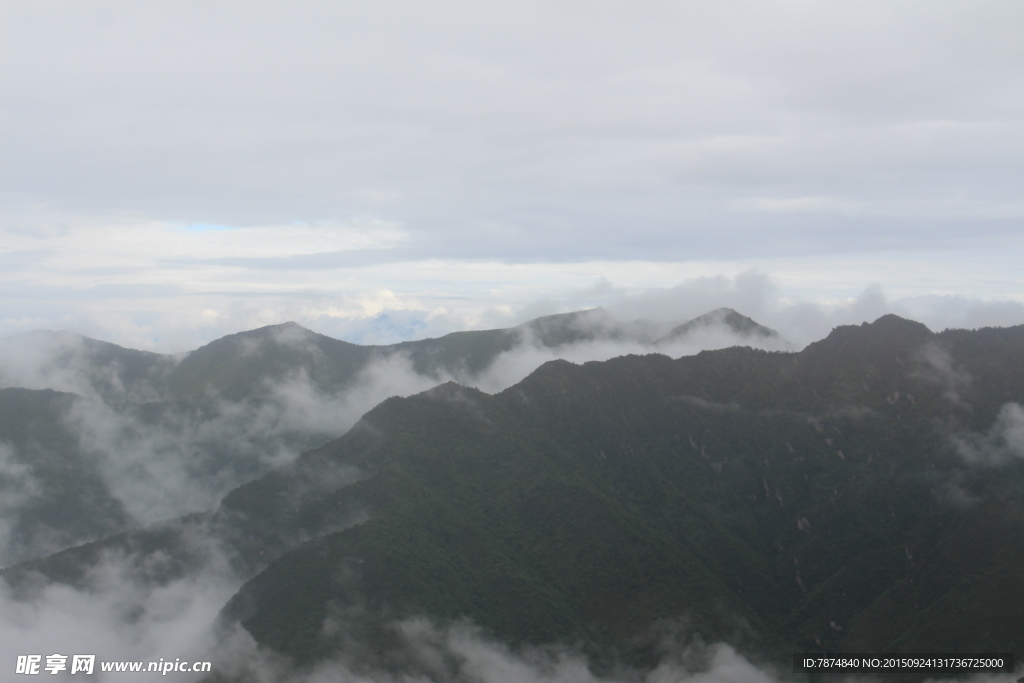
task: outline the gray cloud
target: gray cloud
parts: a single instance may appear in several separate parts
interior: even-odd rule
[[[398,358],[369,365],[351,389],[340,394],[324,394],[302,370],[278,383],[268,384],[258,402],[215,400],[200,409],[174,405],[154,420],[97,400],[76,402],[69,419],[85,452],[93,458],[110,490],[137,523],[143,524],[213,508],[228,491],[294,459],[301,452],[344,434],[367,410],[390,396],[417,393],[435,385],[438,380],[415,373],[406,359]]]
[[[204,549],[210,561],[195,571],[168,581],[152,581],[150,564],[161,562],[159,557],[138,557],[108,554],[91,570],[80,588],[51,584],[28,596],[16,596],[0,581],[0,659],[12,666],[18,654],[96,654],[95,681],[114,681],[125,675],[100,673],[99,661],[211,660],[216,673],[258,683],[311,683],[373,681],[404,682],[442,680],[493,683],[516,681],[535,683],[666,683],[670,681],[768,683],[790,679],[773,670],[756,666],[727,644],[705,645],[684,630],[661,643],[662,661],[650,671],[622,669],[608,677],[593,674],[584,655],[558,644],[516,650],[484,636],[473,624],[462,621],[442,626],[422,617],[397,623],[392,627],[400,643],[401,666],[387,672],[365,666],[355,652],[305,668],[295,668],[286,659],[257,646],[249,634],[237,626],[226,629],[215,627],[217,612],[239,585],[239,579],[230,573],[214,545]],[[198,681],[202,675],[173,674],[172,681]],[[53,680],[76,680],[65,672]]]
[[[913,248],[955,242],[968,223],[976,240],[1004,237],[1024,212],[1013,190],[1020,181],[1008,168],[1021,150],[1022,54],[1014,31],[1021,9],[1010,2],[869,4],[855,15],[836,7],[745,2],[717,9],[653,1],[628,6],[600,1],[582,12],[570,3],[465,4],[444,2],[426,8],[402,0],[347,5],[311,0],[285,6],[268,2],[163,3],[140,5],[112,0],[101,4],[5,2],[7,61],[2,73],[7,106],[4,184],[15,198],[90,212],[127,211],[163,220],[241,225],[377,216],[402,223],[420,256],[546,259],[612,258],[675,259],[845,248],[854,225],[860,247]]]
[[[41,493],[41,488],[30,467],[16,457],[15,449],[9,444],[0,441],[0,564],[5,564],[8,546],[12,543],[12,535],[15,525],[15,517],[23,506]]]
[[[684,338],[659,344],[652,344],[634,340],[611,341],[603,340],[582,342],[554,348],[541,346],[528,337],[516,348],[498,356],[486,371],[476,376],[456,377],[461,382],[490,393],[500,391],[520,381],[543,363],[557,359],[562,359],[577,363],[592,361],[602,361],[628,354],[662,353],[674,357],[696,354],[703,350],[716,349],[739,345],[772,350],[789,350],[790,346],[785,340],[771,339],[754,339],[740,336],[720,327],[711,327],[697,332]]]
[[[462,330],[602,278],[635,294],[718,273],[727,278],[752,266],[772,275],[783,299],[828,306],[875,281],[907,309],[949,324],[980,325],[1020,316],[1020,156],[1024,146],[1024,56],[1017,33],[1022,9],[1011,1],[862,3],[856,13],[839,6],[742,0],[713,8],[654,0],[588,3],[586,12],[570,2],[465,3],[365,2],[230,0],[140,3],[4,0],[0,81],[4,110],[0,162],[0,285],[9,293],[0,309],[2,333],[50,327],[114,337],[132,346],[180,351],[230,331],[294,319],[344,330],[383,313],[415,310]],[[793,311],[794,339],[811,339],[824,325],[812,310]]]
[[[854,296],[826,302],[784,296],[777,279],[757,270],[750,270],[733,277],[719,276],[695,278],[670,288],[659,288],[633,294],[610,293],[605,306],[620,315],[626,314],[657,319],[685,319],[718,307],[730,307],[780,332],[786,338],[801,346],[824,337],[836,326],[871,322],[885,314],[892,313],[924,323],[935,331],[951,328],[975,328],[985,326],[1011,326],[1024,324],[1024,304],[1014,301],[991,301],[963,296],[889,297],[879,284],[871,284]]]
[[[79,335],[65,332],[38,332],[0,339],[0,387],[19,387],[31,389],[47,389],[95,397],[105,388],[114,393],[123,394],[126,390],[121,374],[124,369],[116,362],[104,362],[90,351],[88,340]],[[134,395],[126,397],[137,401],[154,400],[157,390],[147,382],[138,382],[132,389]],[[174,362],[168,357],[168,366]]]
[[[967,407],[961,396],[962,392],[970,388],[972,376],[963,368],[955,366],[951,354],[937,346],[929,344],[921,350],[920,355],[925,364],[925,370],[921,371],[921,376],[926,380],[935,384],[943,391],[943,395],[950,401],[963,407]]]
[[[986,434],[965,434],[954,437],[953,441],[959,455],[969,464],[993,467],[1003,465],[1016,460],[1024,460],[1024,406],[1011,402],[1003,405],[994,423]]]
[[[180,658],[190,661],[210,659],[214,620],[220,608],[238,588],[239,581],[228,569],[223,557],[207,540],[197,538],[192,542],[203,546],[202,555],[207,560],[202,568],[168,581],[153,580],[166,556],[135,556],[108,553],[89,571],[79,588],[56,583],[42,586],[30,594],[16,594],[0,579],[0,658],[11,674],[18,654],[95,654],[97,659],[93,680],[112,681],[125,677],[123,673],[102,674],[98,662],[111,660],[150,661]],[[52,679],[74,681],[81,676],[65,673]],[[198,676],[181,675],[172,680],[197,680]]]

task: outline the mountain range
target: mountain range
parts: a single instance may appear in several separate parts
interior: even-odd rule
[[[279,382],[301,371],[308,374],[319,390],[330,393],[349,387],[370,363],[398,356],[408,359],[417,372],[435,377],[456,377],[468,380],[491,365],[501,355],[523,345],[557,349],[580,343],[631,342],[657,350],[704,334],[728,335],[731,341],[753,341],[788,348],[789,344],[777,332],[724,307],[680,324],[638,320],[622,322],[600,309],[541,317],[512,328],[450,333],[442,337],[378,346],[363,346],[328,337],[291,322],[228,335],[185,354],[163,354],[134,350],[68,332],[37,332],[0,340],[0,387],[45,388],[99,396],[110,402],[146,402],[196,398],[211,393],[225,399],[256,399],[268,383]]]
[[[707,346],[707,334],[728,340],[783,346],[787,343],[775,332],[731,310],[721,309],[682,324],[617,321],[600,309],[538,318],[514,328],[452,333],[443,337],[383,346],[363,346],[340,341],[289,322],[226,336],[186,354],[170,355],[135,350],[65,332],[38,332],[0,341],[0,442],[0,490],[7,502],[0,504],[0,565],[23,560],[149,522],[207,508],[236,486],[254,479],[305,450],[342,435],[362,414],[389,395],[419,391],[451,378],[468,384],[480,379],[500,359],[513,358],[522,349],[551,354],[595,344],[657,350],[688,343]],[[525,364],[524,375],[543,359]]]
[[[243,583],[221,612],[219,629],[243,628],[260,646],[302,667],[341,657],[353,671],[418,672],[438,680],[454,679],[446,664],[415,659],[398,626],[423,616],[444,624],[467,620],[510,648],[566,643],[585,653],[595,671],[655,667],[666,627],[705,642],[728,642],[758,661],[785,663],[790,652],[1021,652],[1024,648],[1024,407],[1024,327],[933,332],[918,323],[889,315],[869,324],[842,327],[797,353],[733,347],[674,358],[660,354],[628,355],[600,362],[549,361],[515,384],[493,394],[449,381],[413,396],[384,399],[341,436],[229,492],[215,509],[16,564],[2,573],[13,589],[29,596],[43,580],[84,587],[98,559],[114,551],[135,556],[156,585],[199,570],[213,538]],[[532,332],[546,342],[572,339],[573,317],[536,322]],[[226,363],[234,372],[196,374],[227,393],[248,385],[245,369]],[[421,363],[451,367],[446,345],[421,345]],[[504,343],[498,330],[479,337],[484,358]],[[245,338],[214,341],[209,356]]]

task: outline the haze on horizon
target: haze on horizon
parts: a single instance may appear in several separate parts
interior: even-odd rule
[[[474,3],[198,1],[141,3],[2,0],[0,4],[0,289],[0,337],[36,329],[69,329],[134,348],[181,352],[230,332],[293,320],[317,331],[361,343],[385,343],[467,329],[503,327],[546,313],[603,306],[625,317],[689,318],[728,305],[802,344],[825,335],[831,327],[895,312],[937,328],[1024,324],[1022,277],[1024,149],[1024,6],[1010,1],[863,3],[849,6],[805,0],[701,4],[648,1]]]

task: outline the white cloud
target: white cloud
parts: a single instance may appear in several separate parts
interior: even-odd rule
[[[1003,405],[993,425],[986,434],[964,434],[954,438],[954,444],[959,455],[970,464],[986,466],[1000,466],[1016,460],[1024,460],[1024,406],[1011,402]]]
[[[11,673],[17,656],[29,654],[95,654],[97,659],[92,680],[113,681],[123,678],[125,674],[103,674],[100,670],[100,661],[153,661],[179,658],[191,661],[210,659],[214,619],[222,606],[238,587],[240,581],[233,576],[216,547],[197,537],[190,542],[200,545],[206,564],[200,569],[171,580],[155,580],[170,558],[156,554],[144,557],[107,553],[87,574],[78,588],[60,584],[51,584],[23,592],[14,592],[0,579],[0,655]],[[53,679],[73,681],[78,677],[65,672]],[[175,679],[195,681],[200,677],[181,676]]]
[[[166,262],[227,259],[277,258],[363,249],[388,249],[400,244],[407,236],[394,226],[380,220],[354,220],[343,223],[332,223],[240,226],[197,229],[192,226],[157,222],[128,216],[95,218],[83,222],[82,217],[50,214],[36,215],[30,214],[25,218],[35,224],[27,228],[23,222],[7,217],[6,225],[0,225],[0,234],[3,238],[0,253],[13,256],[46,252],[37,264],[51,273],[60,272],[70,275],[83,271],[101,271],[105,269],[128,269],[138,283],[140,271],[173,268]],[[46,229],[57,221],[68,222],[58,231]]]
[[[15,452],[10,444],[0,441],[0,542],[0,565],[5,564],[8,546],[12,544],[12,534],[19,509],[42,492],[38,481],[28,466],[15,457]]]
[[[783,297],[822,307],[853,298],[869,283],[878,283],[891,299],[961,296],[991,304],[1021,300],[1020,157],[1024,148],[1024,54],[1017,32],[1022,10],[1012,1],[860,3],[857,10],[800,0],[741,1],[707,5],[656,0],[573,2],[377,2],[228,0],[141,3],[6,0],[3,4],[1,80],[4,114],[0,163],[0,335],[42,326],[116,335],[136,346],[182,351],[230,331],[288,320],[379,339],[362,321],[396,311],[428,311],[430,333],[483,326],[543,300],[560,301],[603,278],[631,294],[754,269],[771,274]]]
[[[605,261],[567,264],[437,261],[368,265],[356,268],[272,271],[267,281],[259,270],[183,264],[169,275],[182,274],[174,288],[130,285],[132,277],[114,274],[111,283],[69,295],[69,290],[22,291],[26,295],[5,300],[8,308],[25,315],[0,317],[0,331],[8,334],[36,329],[69,329],[134,348],[182,352],[239,330],[293,321],[320,332],[359,343],[386,343],[436,336],[459,330],[507,327],[540,315],[601,306],[619,311],[619,316],[685,320],[725,305],[776,329],[801,345],[825,336],[834,325],[865,322],[889,312],[918,320],[932,328],[1024,325],[1023,281],[1013,247],[990,258],[971,250],[944,253],[943,260],[926,263],[891,255],[856,258],[749,260],[676,263],[662,262]],[[10,287],[17,288],[16,277],[8,275]]]
[[[594,674],[585,656],[571,648],[555,644],[514,649],[485,635],[469,621],[440,626],[425,618],[414,618],[391,625],[401,648],[388,670],[377,670],[344,654],[334,660],[327,660],[305,670],[296,670],[278,657],[258,649],[246,632],[235,632],[225,643],[225,655],[220,663],[224,671],[258,683],[326,683],[330,681],[399,683],[434,680],[485,683],[717,683],[774,683],[788,679],[770,667],[757,666],[732,647],[723,643],[705,645],[691,634],[681,633],[679,639],[663,642],[661,662],[649,671],[639,671],[620,667],[617,672],[604,675]]]
[[[1015,31],[1021,11],[1013,2],[860,4],[858,11],[801,1],[736,2],[707,7],[650,0],[626,5],[610,1],[588,3],[586,11],[570,2],[433,3],[429,10],[406,0],[346,3],[292,2],[133,3],[111,0],[98,7],[13,0],[5,3],[5,158],[1,173],[9,202],[29,201],[82,217],[130,214],[159,224],[346,224],[355,217],[400,227],[421,257],[463,256],[477,259],[622,258],[621,231],[629,230],[630,258],[711,258],[730,248],[762,252],[782,238],[812,238],[821,226],[770,225],[727,209],[747,197],[771,202],[830,201],[864,208],[856,241],[875,248],[877,232],[905,232],[953,196],[972,220],[974,240],[990,240],[1000,231],[994,207],[1018,206],[1016,161],[1024,141],[1024,60]],[[917,250],[953,239],[963,226],[934,227],[931,236],[910,241]],[[843,249],[851,238],[847,230],[818,246],[825,253]],[[266,250],[255,241],[220,246],[244,254]],[[903,215],[908,225],[878,224],[878,213]]]

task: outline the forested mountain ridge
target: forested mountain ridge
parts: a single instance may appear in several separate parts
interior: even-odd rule
[[[0,541],[12,557],[25,558],[46,554],[52,545],[73,545],[86,539],[99,538],[131,526],[129,515],[112,495],[102,477],[81,447],[72,427],[65,420],[77,397],[70,394],[48,390],[5,388],[0,390]],[[40,538],[39,529],[46,529],[45,539]]]
[[[291,321],[227,335],[186,353],[172,355],[135,350],[68,332],[36,332],[0,340],[0,387],[43,388],[100,396],[111,402],[173,401],[213,395],[230,400],[253,400],[266,390],[267,385],[289,379],[297,373],[305,373],[319,390],[328,394],[349,388],[370,363],[394,357],[406,358],[417,373],[436,377],[459,376],[468,378],[486,369],[497,357],[522,345],[553,349],[581,343],[629,341],[655,348],[712,330],[760,342],[773,341],[783,348],[789,344],[775,331],[724,307],[681,324],[617,320],[600,308],[546,316],[509,328],[455,332],[440,337],[382,345],[359,345],[320,334]]]
[[[514,328],[452,333],[443,337],[383,346],[361,346],[319,334],[291,322],[225,336],[187,354],[174,356],[138,351],[64,332],[40,332],[0,340],[0,386],[9,400],[0,400],[0,412],[24,417],[19,423],[0,416],[0,498],[0,565],[46,554],[117,531],[210,508],[235,486],[253,479],[302,452],[342,435],[364,412],[389,395],[415,393],[453,377],[501,387],[513,383],[548,358],[567,350],[587,356],[591,344],[608,357],[624,343],[631,349],[657,349],[670,323],[622,322],[598,309],[538,318]],[[716,343],[747,339],[785,344],[778,334],[724,308],[692,321],[684,335],[677,333],[665,343],[692,342],[702,334],[717,334]],[[66,496],[72,469],[82,483],[82,491]],[[55,403],[47,397],[47,391],[60,390],[65,398]],[[499,360],[510,366],[504,373],[489,370]],[[42,438],[26,439],[25,423]]]
[[[639,320],[624,322],[615,319],[601,309],[545,316],[511,328],[454,332],[440,337],[376,346],[357,345],[316,333],[290,322],[226,336],[188,354],[170,376],[169,385],[174,396],[196,396],[212,389],[231,398],[251,397],[265,383],[281,381],[301,369],[321,391],[329,393],[348,388],[357,380],[360,372],[373,362],[396,357],[407,360],[414,371],[424,376],[470,378],[486,370],[499,356],[523,345],[547,349],[597,342],[633,342],[653,349],[708,331],[717,331],[761,342],[774,341],[784,347],[787,343],[778,333],[730,309],[720,309],[678,325]]]
[[[720,640],[780,662],[791,651],[1020,651],[1022,647],[1024,539],[1024,451],[1016,436],[1024,421],[1024,327],[933,333],[919,324],[888,315],[871,324],[843,327],[797,354],[736,347],[673,359],[657,354],[586,363],[548,362],[514,387],[493,395],[450,383],[411,397],[388,399],[366,414],[349,433],[230,493],[214,514],[120,536],[4,571],[14,586],[41,575],[74,584],[106,547],[177,556],[165,572],[185,572],[199,555],[183,540],[198,531],[219,538],[247,582],[221,613],[225,624],[240,623],[260,644],[304,664],[344,654],[352,665],[387,669],[403,659],[394,623],[416,615],[443,621],[469,618],[494,637],[513,644],[560,642],[581,647],[598,667],[622,660],[641,667],[655,662],[657,630],[670,623],[709,642]]]
[[[1024,399],[1024,328],[933,334],[918,324],[888,315],[870,325],[843,328],[797,355],[735,348],[672,360],[663,356],[627,357],[580,366],[554,361],[496,397],[449,384],[408,399],[391,399],[369,413],[352,433],[300,460],[292,472],[279,472],[231,493],[221,508],[253,519],[270,519],[278,502],[326,463],[349,466],[365,473],[360,482],[303,496],[296,517],[318,520],[360,509],[369,521],[319,538],[285,554],[246,585],[227,610],[261,641],[302,660],[326,656],[359,636],[386,645],[387,631],[371,621],[333,640],[317,635],[332,612],[359,602],[393,618],[419,613],[452,618],[465,615],[511,641],[582,640],[599,652],[613,646],[623,653],[660,620],[683,617],[706,638],[731,640],[758,649],[1013,651],[1021,648],[1021,563],[1024,559],[1022,453],[984,464],[970,462],[970,447],[1000,449],[1000,407]]]

